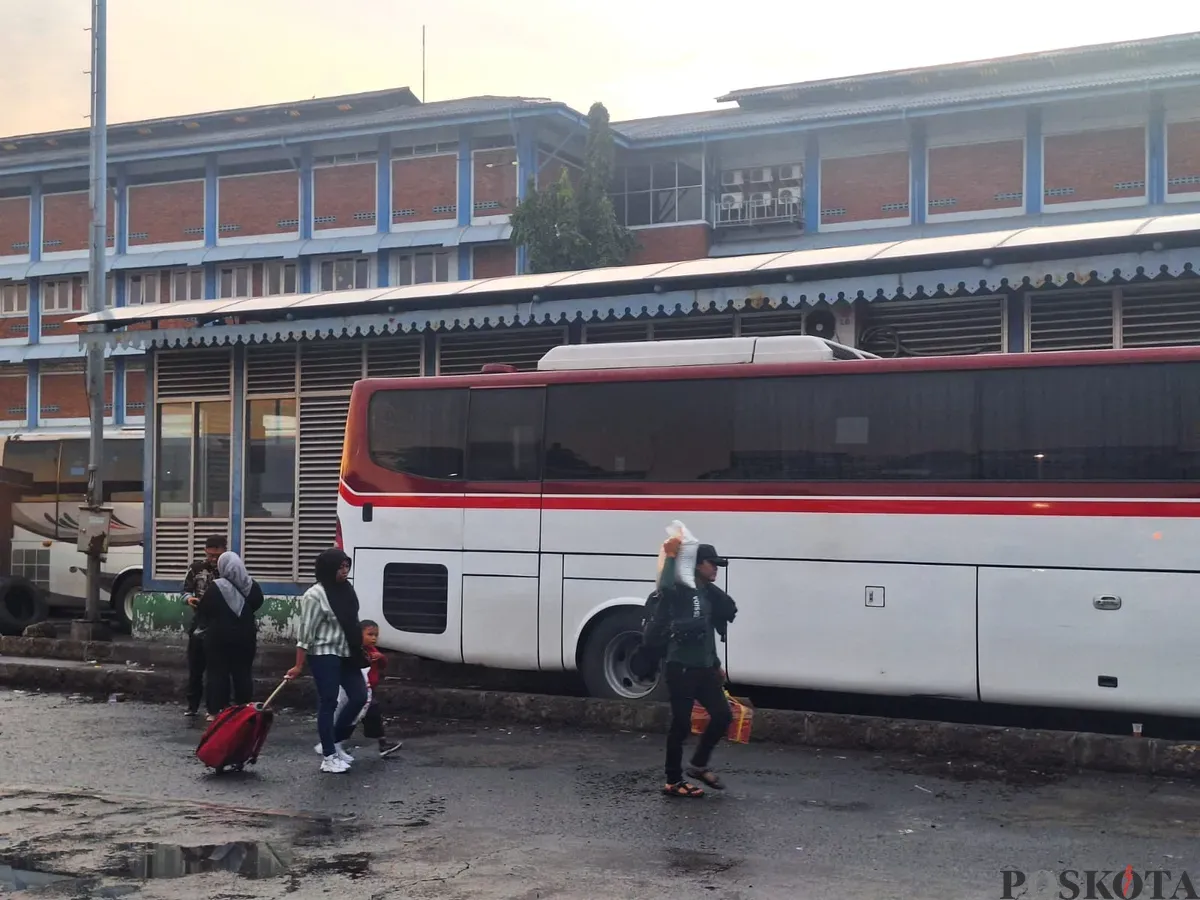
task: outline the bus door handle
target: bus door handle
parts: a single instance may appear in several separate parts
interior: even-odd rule
[[[1093,598],[1093,605],[1096,609],[1105,611],[1121,609],[1122,601],[1120,597],[1111,595],[1100,595]]]
[[[373,518],[373,504],[369,503],[363,503],[362,510],[362,522],[371,522]]]

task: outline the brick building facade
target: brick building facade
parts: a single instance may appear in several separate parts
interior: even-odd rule
[[[1179,37],[730,93],[728,108],[614,124],[619,164],[611,194],[619,216],[639,237],[631,263],[671,262],[706,257],[974,233],[1001,224],[1016,231],[1043,225],[1196,212],[1200,202],[1200,35]],[[406,88],[369,94],[115,126],[110,131],[110,303],[115,307],[499,277],[519,272],[524,256],[508,243],[507,218],[531,181],[539,186],[578,169],[585,133],[584,117],[560,103],[490,97],[421,104]],[[85,307],[87,259],[87,133],[73,131],[0,141],[0,429],[76,424],[84,415],[82,379],[57,368],[80,357],[73,318]],[[138,422],[145,379],[134,352],[113,356],[114,423]]]

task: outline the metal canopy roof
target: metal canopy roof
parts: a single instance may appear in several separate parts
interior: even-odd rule
[[[211,319],[242,317],[258,320],[304,317],[331,310],[368,313],[388,312],[456,299],[513,301],[513,295],[537,300],[541,291],[587,295],[673,289],[690,279],[728,278],[738,283],[761,272],[775,279],[785,273],[802,282],[804,276],[834,267],[901,261],[967,253],[986,254],[1010,250],[1132,238],[1138,236],[1200,233],[1200,213],[1181,215],[1011,229],[957,236],[941,236],[880,243],[599,269],[344,291],[333,291],[237,300],[205,300],[112,309],[72,319],[73,323],[103,325],[108,331],[140,322],[190,318]]]
[[[994,80],[1015,74],[1058,70],[1065,73],[1076,67],[1075,75],[1084,67],[1092,69],[1118,67],[1129,60],[1172,53],[1191,54],[1200,43],[1200,31],[1148,38],[1079,46],[998,57],[883,71],[800,82],[738,89],[717,98],[717,102],[777,100],[785,102],[801,100],[805,94],[818,93],[834,88],[861,89],[865,86],[880,84],[902,89],[924,84],[940,77],[961,78],[967,75],[977,75]]]
[[[1142,91],[1148,87],[1191,84],[1200,78],[1200,61],[1193,60],[1181,63],[1151,65],[1103,74],[1064,76],[1043,79],[956,87],[919,94],[904,94],[858,99],[852,97],[802,106],[729,108],[613,123],[613,129],[635,144],[683,137],[728,134],[787,126],[792,127],[894,117],[903,114],[931,115],[958,108],[966,109],[1027,102],[1037,98],[1067,98],[1078,93],[1106,89]]]

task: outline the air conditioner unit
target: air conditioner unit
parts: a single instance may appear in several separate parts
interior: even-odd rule
[[[744,174],[742,170],[727,170],[722,172],[721,179],[722,186],[738,186],[744,184]]]
[[[778,190],[777,197],[779,205],[800,205],[802,202],[802,190],[798,187],[782,187]]]
[[[727,210],[741,208],[744,204],[744,194],[740,192],[732,192],[721,194],[721,208]]]
[[[798,164],[779,166],[779,179],[782,181],[802,181],[802,166]]]
[[[757,184],[771,183],[774,180],[772,168],[758,168],[751,170],[751,182]]]
[[[757,192],[750,195],[750,206],[764,207],[771,205],[773,201],[773,195],[769,192]]]
[[[803,321],[803,328],[804,334],[832,340],[836,339],[836,318],[832,310],[825,308],[815,308],[806,314]]]

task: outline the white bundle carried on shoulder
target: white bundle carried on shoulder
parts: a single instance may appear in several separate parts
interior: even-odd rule
[[[690,588],[695,588],[695,571],[698,552],[700,543],[681,521],[675,520],[666,528],[668,539],[678,537],[682,542],[676,558],[676,581]],[[656,573],[661,574],[666,558],[665,549],[660,549]]]

